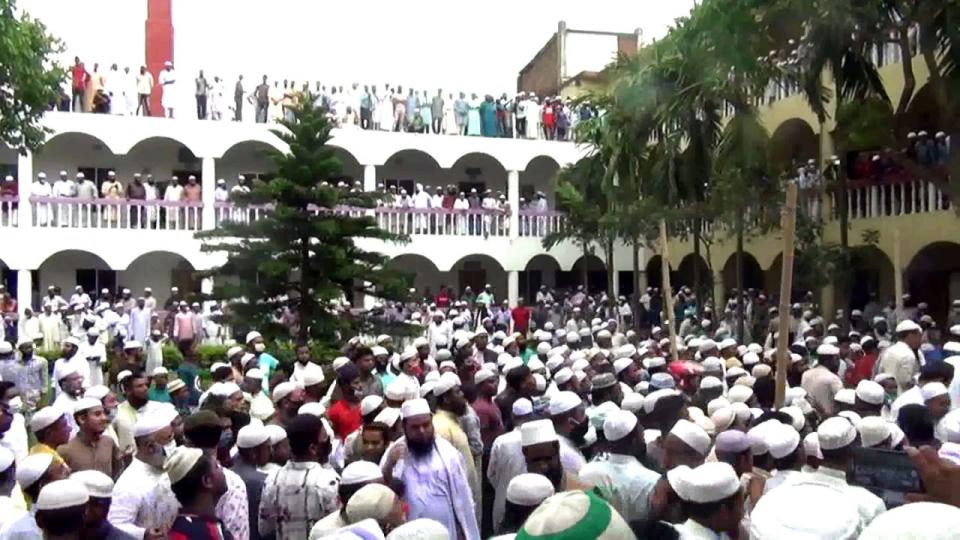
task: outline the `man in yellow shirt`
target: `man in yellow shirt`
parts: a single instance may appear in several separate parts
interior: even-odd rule
[[[435,385],[432,391],[436,399],[437,410],[433,417],[434,434],[445,439],[453,445],[463,456],[468,480],[475,503],[479,509],[481,495],[479,478],[472,453],[470,449],[468,437],[460,425],[458,419],[467,413],[467,403],[461,388],[460,378],[450,371],[441,376]]]
[[[29,454],[50,454],[56,462],[63,463],[62,459],[56,451],[56,447],[69,442],[71,429],[65,412],[53,406],[48,406],[35,413],[30,420],[30,428],[38,441],[30,450]]]

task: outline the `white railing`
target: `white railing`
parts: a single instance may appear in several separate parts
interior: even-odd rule
[[[848,188],[847,206],[849,219],[864,219],[930,213],[950,210],[950,201],[932,181],[912,181],[878,184],[861,184],[853,185]],[[834,219],[838,219],[838,205],[835,194],[831,194],[831,214]]]
[[[509,216],[505,213],[496,210],[480,209],[456,210],[399,208],[381,207],[374,210],[374,215],[380,228],[394,234],[416,235],[505,237],[509,236]]]
[[[33,213],[33,225],[42,228],[52,228],[56,227],[134,230],[157,230],[196,231],[201,230],[202,204],[197,202],[153,200],[91,199],[40,197],[30,197]]]
[[[18,224],[18,215],[19,197],[15,195],[11,196],[0,196],[0,227],[16,227]]]
[[[236,223],[249,223],[257,221],[272,209],[272,205],[268,204],[257,205],[251,204],[243,206],[238,205],[228,202],[216,202],[214,206],[214,212],[215,226],[218,227],[222,224],[231,222]],[[370,209],[344,206],[338,206],[334,211],[335,213],[347,215],[354,217],[361,217],[370,213]],[[314,215],[319,215],[322,210],[318,207],[311,206],[307,209]]]
[[[519,213],[519,236],[524,237],[534,237],[541,238],[554,233],[560,232],[565,225],[565,213],[554,211],[545,211],[541,212],[528,210],[521,210]]]

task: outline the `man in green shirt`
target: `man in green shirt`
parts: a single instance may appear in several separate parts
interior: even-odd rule
[[[148,400],[166,403],[171,403],[171,399],[167,387],[168,377],[168,373],[167,369],[161,366],[154,369],[151,374],[152,380],[152,384],[148,391]]]
[[[484,306],[489,311],[490,306],[494,304],[495,298],[490,284],[486,284],[484,289],[476,298],[476,303]]]

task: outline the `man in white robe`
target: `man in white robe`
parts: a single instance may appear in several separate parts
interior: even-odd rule
[[[507,489],[511,480],[518,475],[526,472],[526,465],[521,443],[520,426],[525,422],[534,418],[532,402],[525,398],[519,398],[512,405],[512,420],[514,429],[496,438],[492,444],[486,474],[495,491],[493,510],[493,526],[495,532],[500,532],[504,513]]]
[[[31,186],[31,197],[46,197],[48,198],[52,196],[52,186],[47,180],[47,176],[43,171],[37,174],[37,180]],[[48,203],[43,203],[36,206],[36,224],[39,226],[46,226],[52,215],[52,206]]]
[[[75,371],[80,374],[85,385],[89,379],[89,367],[86,360],[78,354],[80,343],[78,339],[72,336],[65,339],[63,343],[62,350],[63,356],[55,361],[53,372],[53,381],[59,381],[67,373]]]
[[[174,114],[176,106],[176,98],[177,86],[176,81],[177,77],[174,71],[172,62],[167,61],[163,70],[160,72],[158,80],[162,88],[161,104],[164,110],[165,117],[170,118],[174,118]]]
[[[59,349],[62,339],[62,323],[61,316],[53,311],[53,302],[48,303],[44,303],[43,313],[38,316],[43,342],[42,347],[45,350],[54,350]]]
[[[152,312],[145,305],[146,301],[144,297],[137,298],[137,305],[130,311],[127,331],[126,334],[127,339],[144,343],[149,335]]]
[[[431,197],[421,184],[416,184],[415,193],[412,199],[413,207],[415,210],[419,211],[415,216],[414,232],[420,234],[428,232],[427,229],[429,218],[426,212],[431,208]]]
[[[103,370],[103,365],[107,360],[106,348],[104,344],[100,339],[101,332],[96,325],[88,330],[86,338],[81,344],[78,351],[77,356],[83,359],[87,362],[89,373],[88,386],[96,386],[104,384]]]

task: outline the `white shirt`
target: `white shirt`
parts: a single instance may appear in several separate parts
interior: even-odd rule
[[[138,459],[134,459],[130,466],[125,470],[117,480],[112,493],[112,501],[107,518],[111,524],[137,538],[143,538],[145,530],[155,528],[169,528],[175,520],[179,509],[179,502],[173,496],[169,483],[169,477],[160,469],[156,469]]]
[[[50,197],[52,194],[52,189],[51,185],[47,182],[38,181],[32,183],[31,188],[31,195],[39,197]]]
[[[55,361],[54,366],[53,375],[51,383],[58,387],[58,383],[60,379],[60,374],[64,372],[67,367],[75,368],[81,375],[86,386],[89,379],[89,366],[85,358],[80,355],[79,352],[69,359],[61,358]]]
[[[167,186],[164,195],[164,201],[180,201],[182,198],[182,192],[183,188],[178,185],[172,184]]]
[[[899,410],[904,406],[910,404],[917,404],[924,405],[925,401],[922,394],[921,388],[917,385],[904,392],[894,400],[890,407],[889,418],[891,422],[896,422]]]
[[[469,209],[469,201],[465,198],[457,198],[454,203],[453,208],[457,210],[464,210]]]
[[[560,456],[562,465],[565,471],[575,473],[579,473],[580,470],[587,462],[579,450],[566,436],[558,435],[560,446]]]
[[[900,341],[887,348],[880,356],[879,361],[879,372],[893,375],[898,385],[902,389],[914,381],[914,377],[919,371],[923,356],[921,351],[914,352],[912,348],[904,342]]]
[[[224,202],[228,201],[229,197],[229,192],[226,188],[220,187],[216,187],[214,194],[214,200],[217,202]]]
[[[852,501],[857,505],[865,526],[869,524],[873,519],[886,510],[885,504],[881,499],[864,488],[857,486],[852,486],[847,483],[845,472],[821,465],[816,472],[802,473],[793,476],[789,482],[790,485],[809,484],[825,485],[840,490]]]
[[[725,533],[718,533],[690,519],[685,522],[674,527],[679,534],[680,540],[729,540],[729,536]]]
[[[526,472],[526,463],[523,455],[519,428],[515,428],[513,431],[505,433],[494,440],[491,447],[488,467],[486,473],[489,480],[495,490],[495,496],[493,510],[493,523],[495,531],[499,531],[504,516],[506,492],[510,481],[519,474]]]
[[[607,461],[593,461],[583,466],[578,473],[579,479],[587,484],[592,484],[600,490],[604,497],[621,515],[627,521],[644,520],[648,517],[650,500],[660,478],[659,474],[646,468],[634,456],[618,454],[609,454]]]
[[[430,208],[431,198],[427,192],[420,190],[414,195],[413,200],[413,208],[424,209]]]
[[[265,481],[261,500],[258,525],[261,536],[270,536],[276,534],[276,540],[301,540],[307,537],[314,525],[324,517],[340,509],[338,490],[341,478],[331,469],[326,468],[315,462],[300,462],[290,461],[278,470],[269,474]]]

